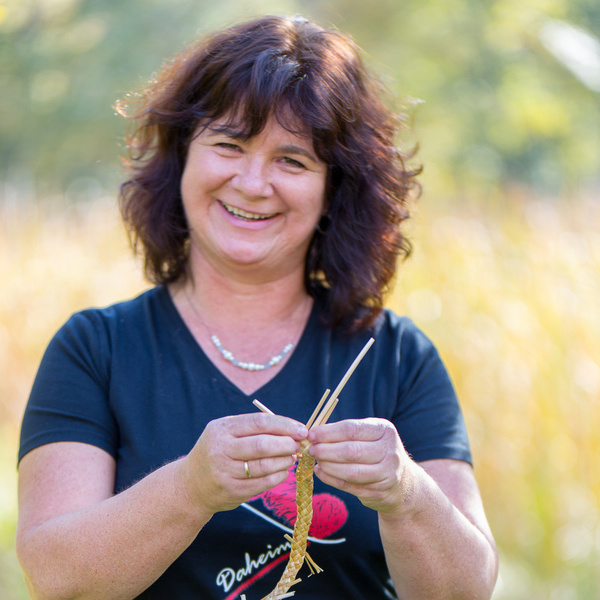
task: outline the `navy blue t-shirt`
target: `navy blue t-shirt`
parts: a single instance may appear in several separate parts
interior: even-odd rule
[[[405,448],[416,462],[444,458],[472,461],[463,419],[451,382],[434,346],[410,321],[385,310],[372,330],[349,337],[322,325],[317,302],[295,351],[279,373],[250,397],[224,376],[206,356],[182,320],[166,288],[159,286],[132,300],[103,309],[86,310],[71,317],[51,341],[40,366],[24,416],[19,458],[40,445],[60,441],[75,441],[96,445],[111,454],[117,462],[115,493],[122,491],[155,469],[188,453],[208,422],[219,417],[256,411],[251,402],[256,397],[274,412],[306,422],[326,387],[333,389],[371,335],[376,340],[343,391],[331,420],[377,416],[394,422]],[[273,589],[287,562],[290,547],[283,534],[292,532],[295,515],[295,483],[292,469],[286,482],[230,511],[216,514],[187,549],[152,586],[138,597],[145,600],[235,600],[245,593],[248,600],[258,600]],[[375,512],[366,508],[353,496],[325,485],[315,478],[313,522],[309,534],[308,553],[324,571],[309,578],[306,565],[299,574],[303,581],[293,589],[310,599],[359,598],[374,600],[393,597]]]

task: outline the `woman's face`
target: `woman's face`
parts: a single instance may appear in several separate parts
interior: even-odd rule
[[[326,165],[316,155],[311,138],[290,133],[272,116],[262,131],[246,141],[237,137],[234,129],[226,127],[227,120],[218,121],[200,132],[190,143],[181,183],[181,193],[190,231],[192,267],[198,259],[208,261],[222,272],[232,268],[262,269],[264,273],[289,273],[299,268],[303,274],[306,253],[317,224],[324,211],[325,199]]]

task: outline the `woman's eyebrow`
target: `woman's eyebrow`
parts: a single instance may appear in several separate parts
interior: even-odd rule
[[[225,124],[214,124],[208,126],[206,129],[208,136],[214,136],[225,135],[234,140],[237,139],[247,139],[247,136],[238,128]],[[293,154],[300,155],[314,162],[319,162],[316,154],[304,146],[291,143],[281,145],[277,149],[279,153],[286,154]]]
[[[216,136],[217,135],[226,135],[234,139],[240,139],[245,137],[240,129],[231,126],[225,125],[211,125],[206,128],[208,135]]]
[[[314,162],[318,162],[316,155],[312,152],[304,147],[293,144],[286,144],[277,148],[281,153],[286,154],[295,154],[303,156],[308,159]]]

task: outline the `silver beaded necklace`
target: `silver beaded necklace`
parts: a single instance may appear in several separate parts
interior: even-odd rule
[[[295,346],[291,343],[288,343],[279,354],[272,357],[268,362],[263,364],[251,362],[238,361],[231,352],[225,349],[216,335],[212,334],[211,339],[212,342],[224,358],[235,366],[248,371],[259,371],[267,369],[278,364],[284,357]]]
[[[280,363],[285,356],[294,348],[294,343],[288,343],[279,354],[275,355],[266,363],[262,364],[260,363],[239,361],[234,355],[223,347],[220,340],[216,335],[211,333],[208,327],[201,316],[197,308],[190,297],[186,288],[184,286],[184,294],[195,315],[209,334],[211,341],[220,353],[224,359],[228,361],[235,366],[246,371],[260,371],[268,369]]]

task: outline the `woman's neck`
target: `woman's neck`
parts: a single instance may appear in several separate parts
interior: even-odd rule
[[[214,268],[206,261],[196,260],[190,262],[186,277],[176,285],[181,286],[205,321],[223,326],[234,327],[241,331],[249,332],[271,327],[295,318],[299,313],[305,316],[307,304],[312,303],[304,285],[304,273],[300,268],[290,272],[269,275],[243,272],[237,275],[230,272],[224,273]]]
[[[176,307],[191,333],[206,355],[227,378],[247,394],[252,393],[270,380],[282,369],[296,349],[310,315],[313,303],[297,273],[284,275],[276,279],[256,281],[226,277],[212,269],[189,268],[187,275],[168,287]],[[225,358],[223,350],[231,354],[237,362],[265,365],[276,358],[275,364],[263,370],[246,370]],[[214,335],[218,338],[221,350],[215,342]],[[291,344],[291,349],[285,350]]]

